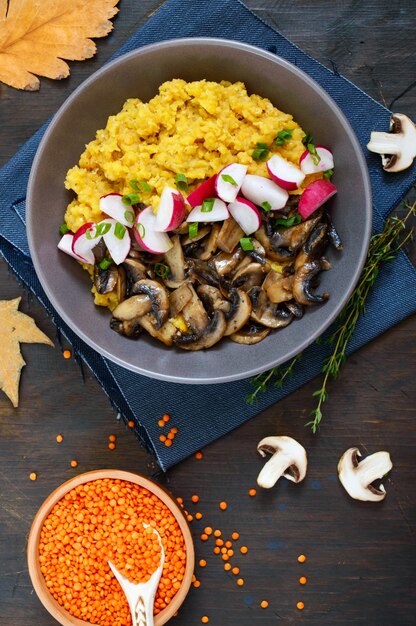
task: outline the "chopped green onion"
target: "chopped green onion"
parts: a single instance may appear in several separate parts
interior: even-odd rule
[[[330,180],[333,174],[334,174],[334,170],[332,169],[328,169],[330,170],[326,170],[323,175],[325,180]]]
[[[196,223],[191,223],[189,226],[188,232],[189,238],[195,238],[198,233],[198,222],[194,222]]]
[[[271,209],[272,208],[270,203],[267,201],[266,201],[261,204],[261,209],[262,207],[264,211],[269,212]]]
[[[69,230],[68,226],[64,223],[59,228],[59,232],[62,236],[63,235],[69,231]]]
[[[222,174],[221,177],[224,181],[229,183],[234,186],[238,186],[237,182],[234,179],[234,178],[227,174]]]
[[[317,153],[315,145],[312,143],[308,143],[307,146],[307,148],[311,155],[312,160],[315,165],[318,165],[321,159],[318,153]]]
[[[125,232],[126,234],[126,229],[121,223],[117,222],[115,225],[114,233],[117,238],[121,240],[122,239],[123,239]]]
[[[297,225],[302,222],[301,221],[301,216],[298,214],[296,214],[292,216],[287,218],[277,218],[275,221],[275,225],[276,227],[281,226],[285,228],[286,228]]]
[[[131,223],[132,224],[134,223],[135,217],[134,212],[127,210],[124,213],[124,217],[126,221]]]
[[[92,228],[88,228],[85,233],[87,239],[90,240],[95,239],[97,236],[97,229],[94,224],[94,226]]]
[[[185,175],[181,173],[177,173],[175,176],[175,184],[177,188],[183,191],[189,190],[188,189],[188,181],[186,175]]]
[[[145,237],[145,233],[146,233],[144,225],[142,223],[138,222],[136,226],[136,230],[139,235],[142,239]]]
[[[245,251],[250,251],[254,250],[254,248],[252,240],[250,237],[244,237],[246,238],[241,238],[240,241],[241,248]]]
[[[105,258],[99,263],[99,267],[103,270],[107,270],[112,264],[112,260],[110,259]]]
[[[270,151],[268,145],[264,143],[258,142],[257,143],[257,148],[253,150],[252,154],[252,158],[257,161],[262,161],[266,160],[268,156]]]
[[[161,263],[156,263],[154,267],[155,274],[163,278],[168,276],[170,269],[168,265]]]
[[[124,205],[129,206],[136,204],[140,201],[140,197],[139,194],[135,193],[132,193],[122,196],[122,201]]]
[[[152,191],[152,187],[145,181],[139,181],[136,179],[134,179],[128,182],[128,183],[131,188],[132,189],[137,192],[148,192]]]
[[[201,212],[211,212],[213,209],[214,204],[215,200],[214,198],[208,198],[204,200],[201,207]]]
[[[281,146],[288,140],[292,138],[293,130],[285,129],[283,130],[278,132],[278,133],[275,139],[275,143],[277,146]]]
[[[107,223],[101,223],[97,225],[96,232],[96,237],[100,237],[104,235],[109,231],[111,227],[111,223],[105,222]]]
[[[302,139],[302,143],[306,146],[311,143],[313,144],[314,143],[313,136],[312,137],[311,133],[307,133]]]

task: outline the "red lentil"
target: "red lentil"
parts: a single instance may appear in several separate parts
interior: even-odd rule
[[[166,442],[167,438],[166,435],[161,434],[159,437],[159,440],[162,442]]]
[[[245,546],[242,546],[240,549],[241,554],[247,554],[248,550],[249,549]]]
[[[213,550],[214,553],[216,554],[220,554],[220,552],[221,552],[219,547],[215,547]]]
[[[232,534],[232,538],[235,542],[236,541],[238,540],[240,536],[238,532],[233,532]]]
[[[66,359],[70,359],[72,355],[70,350],[67,349],[63,351],[63,357]]]
[[[193,585],[195,588],[199,588],[201,584],[199,580],[195,580],[193,583]]]
[[[202,559],[199,561],[199,565],[202,567],[206,567],[207,564],[206,560]]]
[[[164,442],[164,445],[167,447],[171,447],[172,445],[172,440],[168,439]]]
[[[227,502],[223,501],[219,503],[219,508],[224,511],[225,510],[229,507],[228,506]]]
[[[231,548],[233,544],[232,543],[232,542],[228,540],[228,541],[225,542],[225,547],[227,548]]]
[[[203,457],[203,453],[200,451],[195,453],[195,457],[197,460],[201,460]]]
[[[162,428],[165,426],[165,423],[163,419],[159,420],[158,421],[158,425],[161,429]]]
[[[202,519],[203,516],[202,513],[198,512],[195,514],[195,518],[198,520]]]
[[[227,571],[231,570],[232,567],[230,563],[226,562],[224,565],[224,570]]]
[[[146,582],[160,562],[160,546],[153,528],[157,528],[165,551],[165,562],[155,601],[154,613],[157,614],[167,606],[180,588],[185,573],[186,549],[183,536],[173,515],[163,502],[148,490],[129,482],[112,479],[102,479],[80,485],[69,492],[54,506],[42,527],[39,546],[39,563],[48,588],[57,601],[75,617],[102,626],[129,626],[131,622],[128,604],[107,563],[110,559],[120,572],[134,582]],[[142,524],[150,524],[147,529]]]
[[[78,465],[78,461],[76,460],[71,460],[70,465],[71,467],[76,468]]]
[[[173,440],[175,438],[175,434],[171,431],[170,431],[167,436],[168,439]]]
[[[201,535],[201,540],[203,541],[207,541],[208,539],[208,535],[204,533],[202,534]]]
[[[248,493],[250,497],[252,497],[256,496],[257,492],[256,489],[252,488],[253,489],[250,489]]]
[[[29,477],[31,481],[36,481],[37,479],[37,474],[35,472],[31,472],[33,473],[30,473]]]
[[[305,555],[301,554],[302,555],[299,555],[297,559],[299,561],[297,562],[304,563],[306,561],[307,557]]]
[[[171,432],[175,434],[175,436],[178,432],[178,428],[177,427],[173,427],[171,430]]]
[[[238,567],[234,567],[232,570],[232,572],[234,575],[238,575],[240,573],[240,569]]]
[[[209,621],[209,620],[208,616],[202,616],[201,618],[201,622],[204,623],[208,623]]]
[[[191,499],[193,503],[198,503],[200,498],[199,497],[198,495],[192,495]]]
[[[221,533],[222,534],[220,530],[218,530],[218,529],[214,531],[214,536],[217,537],[221,537]]]
[[[204,533],[209,536],[213,533],[213,529],[211,527],[207,527],[204,529]]]
[[[108,447],[110,450],[114,450],[116,448],[116,444],[114,442],[110,442],[108,445]]]
[[[117,435],[111,434],[110,434],[108,438],[110,442],[116,442],[117,437],[115,436]]]
[[[302,601],[298,601],[296,607],[297,605],[297,609],[302,610],[303,610],[305,606],[303,602]]]
[[[131,421],[128,421],[128,427],[130,428],[134,428],[134,424],[135,425],[133,420],[129,420]]]
[[[57,443],[61,443],[63,440],[63,436],[60,434],[59,433],[56,437],[56,439]]]
[[[238,580],[237,578],[237,582],[236,580],[238,586],[243,586],[244,584],[244,579],[240,578]]]
[[[169,414],[165,414],[162,416],[162,420],[166,423],[170,420],[170,416]]]
[[[299,582],[301,585],[305,585],[307,582],[307,578],[304,576],[303,576],[299,578]]]
[[[268,601],[264,600],[260,603],[261,608],[265,609],[265,607],[266,609],[269,605]]]

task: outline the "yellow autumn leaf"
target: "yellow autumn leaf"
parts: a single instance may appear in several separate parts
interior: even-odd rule
[[[90,38],[104,37],[113,29],[110,19],[119,11],[115,6],[120,0],[0,0],[0,81],[19,89],[34,91],[39,89],[40,82],[35,74],[53,79],[61,79],[67,77],[70,72],[69,65],[62,59],[73,60],[82,60],[92,57],[96,51],[96,45]]]
[[[15,408],[18,406],[18,393],[21,370],[25,363],[20,352],[20,343],[42,343],[53,346],[53,342],[41,331],[36,326],[34,320],[30,317],[18,311],[18,308],[21,298],[17,298],[9,301],[0,301],[0,387],[9,398]]]

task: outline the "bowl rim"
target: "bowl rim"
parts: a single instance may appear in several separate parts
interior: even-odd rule
[[[186,549],[186,560],[185,573],[181,586],[167,607],[154,617],[155,626],[162,626],[170,619],[183,603],[191,586],[195,563],[195,549],[189,525],[184,513],[173,495],[162,486],[142,474],[116,469],[102,469],[85,472],[67,480],[50,493],[40,506],[33,520],[27,541],[27,559],[29,575],[38,598],[50,614],[63,626],[91,626],[91,623],[73,616],[62,606],[55,599],[47,588],[37,560],[40,532],[46,518],[54,506],[63,496],[74,488],[85,483],[107,478],[131,482],[147,489],[158,497],[170,510],[178,523],[184,538]]]
[[[276,365],[275,361],[252,368],[248,371],[220,376],[195,378],[182,378],[178,367],[178,374],[166,374],[162,371],[155,371],[127,362],[92,340],[77,324],[73,324],[71,317],[55,298],[54,294],[43,276],[43,272],[32,236],[32,224],[35,218],[32,209],[34,180],[49,139],[60,119],[81,91],[100,78],[108,71],[123,63],[128,59],[162,48],[168,49],[177,45],[188,46],[199,44],[203,46],[221,46],[239,49],[264,58],[284,67],[295,75],[315,92],[335,111],[339,121],[349,134],[362,173],[364,190],[363,212],[366,218],[363,246],[356,260],[356,267],[348,288],[339,299],[331,314],[295,348],[289,350],[285,356],[285,362],[302,352],[318,338],[335,320],[350,297],[357,283],[367,256],[372,226],[372,190],[366,161],[358,139],[348,119],[326,90],[305,72],[284,58],[255,46],[238,41],[211,37],[191,37],[172,39],[145,45],[122,55],[107,63],[82,82],[64,102],[54,115],[39,145],[32,165],[28,182],[26,205],[27,212],[26,223],[27,236],[31,258],[38,278],[48,298],[59,315],[78,337],[102,356],[114,363],[128,370],[154,379],[181,384],[218,384],[245,379],[267,370]]]

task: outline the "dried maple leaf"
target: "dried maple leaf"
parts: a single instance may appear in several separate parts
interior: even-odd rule
[[[0,0],[0,81],[19,89],[34,91],[39,89],[40,81],[34,74],[54,79],[62,79],[70,74],[69,66],[61,59],[74,60],[82,60],[92,57],[96,51],[96,44],[88,37],[104,37],[113,29],[110,19],[119,11],[115,6],[120,0]]]
[[[0,301],[0,387],[9,398],[15,408],[18,406],[18,392],[21,370],[25,363],[20,352],[20,343],[42,343],[54,346],[53,342],[41,331],[36,326],[34,320],[30,317],[18,311],[18,308],[21,298],[17,298],[9,301]]]

